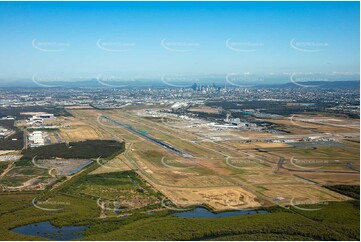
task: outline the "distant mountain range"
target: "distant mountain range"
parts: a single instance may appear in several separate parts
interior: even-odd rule
[[[359,80],[357,81],[317,81],[297,82],[292,82],[281,84],[260,85],[256,87],[262,87],[281,88],[298,88],[302,87],[323,88],[348,88],[352,89],[356,88],[359,89],[360,87],[360,82]]]
[[[0,81],[0,88],[70,88],[138,88],[146,88],[150,87],[155,88],[160,88],[169,87],[169,85],[158,80],[140,80],[125,82],[105,82],[99,81],[95,79],[79,81],[63,81],[41,82],[27,80],[5,81]],[[360,89],[360,80],[355,80],[353,81],[319,81],[295,82],[291,82],[280,84],[266,84],[252,85],[252,87],[261,88],[304,88],[308,87],[315,88],[341,88]],[[218,87],[224,87],[224,83],[215,81],[213,82],[202,82],[202,85],[210,85],[214,83]],[[179,83],[174,87],[191,87],[194,83]],[[232,84],[227,84],[227,87],[232,87]]]

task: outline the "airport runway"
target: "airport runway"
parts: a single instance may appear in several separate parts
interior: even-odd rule
[[[124,128],[129,131],[158,145],[171,151],[172,152],[185,158],[193,158],[193,156],[192,155],[174,147],[162,141],[147,135],[147,134],[144,133],[139,131],[128,125],[126,125],[116,120],[110,118],[104,115],[101,116],[101,117],[111,122]]]

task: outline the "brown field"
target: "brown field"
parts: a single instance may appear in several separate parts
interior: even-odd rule
[[[350,174],[344,174],[324,173],[320,173],[304,172],[300,172],[296,174],[298,174],[305,178],[310,179],[322,185],[330,185],[343,184],[348,185],[359,184],[360,177],[360,173]]]
[[[219,113],[219,109],[217,108],[210,107],[206,106],[201,106],[197,107],[193,107],[189,109],[188,110],[188,111],[193,112],[211,113],[216,114],[214,113]]]
[[[127,165],[126,161],[127,162],[126,158],[122,155],[118,155],[118,156],[106,162],[100,160],[99,163],[102,164],[100,167],[90,173],[91,174],[98,174],[114,172],[127,171],[132,169]]]
[[[78,141],[89,140],[100,139],[104,137],[100,134],[100,132],[95,129],[91,127],[87,126],[83,125],[85,126],[77,126],[73,129],[61,129],[59,133],[59,134],[63,140],[65,140],[69,142],[74,141]]]
[[[280,184],[274,185],[262,185],[263,189],[262,194],[276,201],[281,205],[288,205],[292,200],[296,203],[304,202],[307,203],[319,203],[327,201],[343,201],[349,199],[345,196],[321,187],[313,185],[301,184],[300,185],[294,184],[289,185],[287,184]]]
[[[10,154],[16,152],[16,150],[0,150],[0,155]]]
[[[251,193],[239,187],[234,187],[230,188],[226,187],[219,187],[221,188],[185,189],[174,189],[160,188],[160,191],[165,195],[175,204],[181,207],[185,207],[195,205],[206,205],[210,207],[216,211],[228,210],[241,209],[252,208],[261,206],[261,204],[257,201],[257,197]]]
[[[102,127],[97,127],[93,122],[97,120],[98,114],[95,109],[89,109],[82,110],[84,109],[78,110],[67,110],[72,114],[78,118],[69,117],[63,118],[65,119],[61,121],[64,127],[59,130],[58,133],[61,138],[67,142],[100,139],[109,139],[110,137],[109,133],[104,131]]]

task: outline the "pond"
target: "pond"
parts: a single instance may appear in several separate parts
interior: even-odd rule
[[[220,218],[236,216],[242,215],[257,214],[264,214],[269,212],[266,210],[247,210],[229,211],[217,213],[214,213],[210,211],[205,208],[196,208],[190,211],[178,212],[172,215],[175,216],[185,218]]]
[[[17,227],[12,229],[11,231],[23,235],[38,236],[52,240],[59,241],[65,241],[78,239],[84,237],[84,230],[88,228],[88,226],[71,226],[57,227],[52,224],[48,221],[43,222],[35,223]],[[261,214],[270,213],[266,210],[247,210],[229,211],[217,213],[213,213],[205,208],[196,208],[190,211],[178,212],[171,216],[175,216],[185,218],[220,218],[236,216],[244,215],[257,214]]]
[[[17,227],[11,230],[13,232],[18,233],[24,235],[38,236],[46,238],[52,240],[60,240],[58,241],[71,240],[78,239],[84,237],[83,233],[86,228],[88,228],[88,226],[72,226],[56,227],[52,225],[49,221],[47,221],[43,222],[35,223]]]

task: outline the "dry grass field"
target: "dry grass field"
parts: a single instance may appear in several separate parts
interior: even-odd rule
[[[319,116],[301,115],[294,115],[287,119],[277,120],[270,120],[268,121],[280,125],[293,134],[309,133],[320,132],[332,132],[336,133],[343,132],[356,132],[360,130],[359,124],[360,120],[356,119],[350,119],[343,117],[336,117],[332,116],[328,117],[317,115]]]
[[[8,153],[8,155],[13,153],[17,151],[15,150],[0,150],[0,155],[7,155]]]
[[[163,194],[175,204],[181,207],[184,207],[198,205],[206,205],[216,211],[228,210],[243,209],[258,207],[261,205],[257,200],[257,197],[253,194],[239,187],[220,187],[216,188],[198,188],[190,189],[192,188],[185,189],[177,188],[173,189],[161,188],[160,189]]]
[[[91,127],[84,125],[79,125],[75,127],[73,128],[75,129],[64,129],[60,130],[59,134],[62,139],[67,141],[70,142],[80,141],[87,140],[102,139],[103,137],[99,131]]]
[[[316,148],[310,147],[294,147],[290,144],[253,141],[249,143],[241,143],[237,140],[270,138],[280,136],[275,134],[252,131],[228,130],[219,130],[209,127],[200,121],[198,126],[190,125],[186,121],[173,118],[171,123],[164,122],[158,118],[149,118],[136,115],[144,111],[134,108],[129,108],[120,110],[99,110],[91,109],[70,111],[75,117],[72,124],[74,131],[60,131],[68,135],[66,139],[87,138],[112,138],[126,141],[126,152],[109,161],[101,161],[103,166],[94,171],[95,174],[133,169],[156,190],[158,190],[176,205],[180,207],[203,204],[217,211],[265,206],[275,204],[288,205],[294,201],[308,203],[314,203],[326,201],[341,201],[349,198],[323,188],[323,184],[359,184],[359,178],[355,175],[359,174],[359,144],[357,140],[347,141],[342,145],[333,147],[321,146]],[[130,126],[192,155],[194,158],[186,158],[172,152],[121,127],[115,125],[103,119],[99,119],[100,115],[105,115]],[[315,172],[305,172],[298,167],[292,170],[290,160],[294,156],[299,159],[295,164],[303,165],[307,168],[315,168],[316,162],[305,162],[309,159],[315,159],[322,163],[329,159],[329,166]],[[316,124],[312,124],[317,132],[336,130],[337,134],[353,131],[347,128]],[[322,173],[326,170],[337,171],[347,170],[347,160],[351,160],[355,173],[348,174]],[[302,136],[304,129],[285,120],[275,120],[294,129]],[[278,167],[279,157],[284,157],[283,167]],[[330,160],[341,160],[335,163]]]
[[[97,121],[96,120],[98,113],[93,109],[87,108],[89,109],[74,109],[68,110],[71,114],[75,116],[76,118],[71,117],[67,117],[67,118],[63,120],[63,126],[58,133],[59,135],[64,141],[71,142],[87,140],[104,139],[110,139],[108,132],[104,132],[101,127],[97,127],[96,125],[93,125],[93,120]]]
[[[197,107],[193,107],[189,109],[188,110],[188,111],[193,112],[211,113],[213,114],[218,113],[219,113],[219,109],[217,108],[205,106],[199,106]]]

